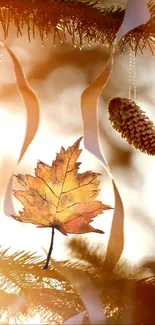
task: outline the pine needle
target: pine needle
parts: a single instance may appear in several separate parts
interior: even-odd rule
[[[9,34],[9,29],[11,22],[16,28],[18,37],[23,35],[23,29],[26,28],[27,32],[28,40],[35,39],[37,30],[43,43],[45,39],[52,38],[54,47],[57,39],[62,43],[66,42],[68,33],[70,35],[73,45],[82,48],[83,45],[88,44],[95,44],[95,43],[106,46],[110,49],[113,44],[123,20],[125,11],[121,6],[100,7],[98,1],[90,0],[45,0],[42,2],[39,0],[13,0],[0,0],[0,21],[3,29],[5,40]],[[145,48],[150,49],[153,55],[151,43],[154,43],[155,33],[155,3],[151,0],[149,3],[151,18],[149,22],[132,30],[119,42],[118,47],[121,54],[124,51],[127,44],[135,53],[139,48],[142,54]]]

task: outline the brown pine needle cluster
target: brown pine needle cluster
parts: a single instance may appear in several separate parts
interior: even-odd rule
[[[98,1],[90,0],[43,0],[45,1],[37,0],[0,0],[0,19],[4,32],[5,38],[8,38],[9,26],[11,21],[14,23],[17,29],[17,36],[22,35],[22,30],[25,25],[27,27],[29,42],[31,37],[35,39],[36,30],[39,30],[40,35],[42,42],[46,38],[52,35],[54,44],[55,44],[56,38],[63,42],[66,40],[66,33],[70,34],[73,44],[76,45],[76,36],[78,36],[80,43],[80,47],[86,41],[89,43],[98,42],[102,44],[106,42],[111,43],[115,38],[124,16],[124,12],[120,7],[115,10],[114,7],[101,9],[98,5]],[[111,26],[111,21],[115,22],[115,27]]]
[[[112,124],[113,128],[119,132],[123,138],[127,140],[128,143],[132,145],[136,148],[149,155],[155,155],[155,127],[153,123],[144,113],[135,102],[125,98],[119,98],[119,97],[111,100],[108,108],[109,112],[109,118]]]
[[[35,39],[36,35],[36,31],[39,31],[40,37],[43,43],[45,38],[52,38],[54,45],[57,37],[62,42],[66,42],[66,35],[70,34],[73,45],[76,46],[76,42],[78,37],[78,46],[82,47],[86,43],[91,44],[98,43],[110,47],[112,46],[123,20],[125,10],[119,6],[103,7],[99,6],[98,1],[92,0],[28,0],[0,0],[0,22],[4,32],[4,37],[7,38],[9,34],[10,24],[11,22],[15,25],[17,32],[17,37],[22,36],[24,27],[26,27],[29,41],[31,41],[31,38]],[[155,6],[151,0],[149,4],[151,18],[149,22],[132,30],[119,42],[118,47],[121,52],[124,51],[126,44],[130,46],[136,53],[138,48],[143,52],[144,47],[150,47],[153,54],[153,51],[150,45],[150,41],[154,42],[155,32]]]

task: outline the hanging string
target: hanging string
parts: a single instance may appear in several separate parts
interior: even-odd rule
[[[133,63],[133,80],[134,94],[134,101],[136,101],[137,97],[137,93],[136,78],[136,57],[135,52],[132,53]]]
[[[134,99],[135,102],[137,97],[137,93],[136,76],[136,58],[135,53],[130,47],[129,67],[129,75],[128,86],[129,84],[128,92],[128,96],[129,100]],[[133,92],[133,97],[132,95]]]
[[[132,85],[132,61],[133,57],[132,54],[132,50],[130,47],[129,58],[129,72],[128,87],[128,97],[130,101],[131,99]]]

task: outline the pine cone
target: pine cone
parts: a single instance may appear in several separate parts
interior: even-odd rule
[[[134,101],[124,98],[119,98],[119,97],[111,100],[108,107],[109,115],[109,120],[111,121],[113,128],[119,132],[123,138],[127,140],[128,143],[132,145],[136,148],[149,155],[155,155],[155,127],[153,123],[145,114]]]

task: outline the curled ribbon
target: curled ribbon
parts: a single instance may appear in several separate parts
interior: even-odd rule
[[[63,266],[63,268],[61,267],[61,263],[53,260],[51,258],[52,264],[59,273],[69,282],[72,284],[80,296],[86,309],[83,313],[72,318],[63,323],[63,325],[76,324],[82,324],[85,314],[88,313],[89,320],[89,324],[104,324],[105,317],[105,313],[103,308],[102,303],[100,296],[100,292],[86,272],[84,272],[67,267]]]
[[[16,167],[17,167],[23,157],[25,153],[35,136],[38,129],[40,117],[40,110],[39,103],[37,97],[34,92],[30,87],[27,81],[21,66],[16,57],[13,53],[7,46],[6,44],[1,41],[0,40],[0,45],[5,48],[9,55],[12,61],[16,78],[16,82],[21,96],[23,99],[26,109],[27,113],[26,130],[25,137],[20,154]],[[10,216],[10,214],[15,214],[14,209],[12,201],[12,187],[13,177],[14,171],[13,171],[8,184],[7,187],[4,200],[4,211],[5,215]]]
[[[124,248],[124,210],[122,200],[120,195],[118,189],[105,158],[100,148],[100,143],[98,131],[98,118],[97,114],[98,100],[110,77],[113,65],[113,60],[117,45],[122,37],[131,30],[138,26],[143,24],[147,22],[150,18],[150,13],[148,7],[148,0],[128,0],[124,18],[117,37],[113,48],[107,63],[104,69],[101,73],[95,80],[92,84],[87,87],[82,94],[81,99],[81,111],[83,120],[84,136],[84,145],[87,150],[91,153],[100,161],[110,177],[112,181],[115,199],[115,205],[113,219],[112,223],[110,236],[107,249],[105,260],[105,265],[112,269],[116,265],[120,258]]]
[[[124,224],[124,211],[122,201],[116,184],[111,173],[107,162],[103,154],[100,149],[100,144],[99,139],[98,128],[97,107],[99,97],[102,91],[106,84],[109,79],[113,64],[113,60],[114,50],[113,50],[108,61],[106,66],[103,72],[99,76],[83,93],[81,99],[81,111],[83,120],[84,130],[84,147],[99,159],[106,171],[109,175],[112,181],[114,191],[115,199],[115,206],[111,231],[105,262],[108,267],[111,267],[115,265],[119,259],[122,253],[124,245],[124,230],[123,232]]]

